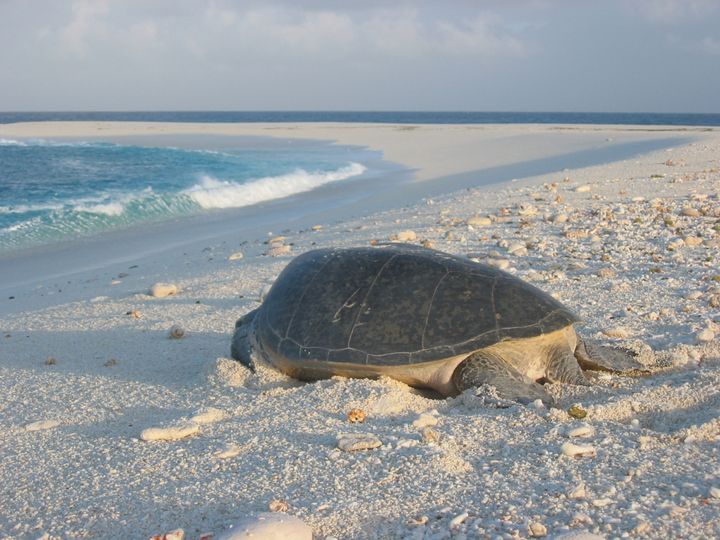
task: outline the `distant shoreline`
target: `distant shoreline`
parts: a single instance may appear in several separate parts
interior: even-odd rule
[[[0,125],[13,123],[55,121],[97,121],[207,123],[284,123],[288,122],[317,123],[339,122],[346,123],[407,124],[540,124],[678,126],[720,126],[720,113],[694,113],[580,112],[522,112],[500,111],[493,112],[473,111],[36,111],[0,112]]]

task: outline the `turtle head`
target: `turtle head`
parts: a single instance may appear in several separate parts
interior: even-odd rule
[[[251,340],[252,334],[255,330],[254,320],[258,311],[257,309],[246,314],[237,320],[231,344],[231,356],[249,369],[254,372],[255,368],[251,358],[252,350]]]

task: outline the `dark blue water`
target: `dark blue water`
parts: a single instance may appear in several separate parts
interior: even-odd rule
[[[458,112],[374,111],[129,111],[125,112],[0,112],[0,124],[7,123],[49,121],[113,121],[238,123],[261,122],[342,122],[365,123],[444,124],[523,124],[527,123],[548,124],[601,124],[693,126],[720,126],[720,113],[691,114],[687,113],[603,113],[581,112]]]

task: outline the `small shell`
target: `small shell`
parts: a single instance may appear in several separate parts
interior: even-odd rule
[[[60,421],[54,420],[41,420],[26,425],[25,430],[30,432],[35,431],[40,431],[45,430],[52,429],[61,425]]]
[[[267,256],[271,256],[275,257],[289,254],[291,251],[291,246],[282,244],[278,245],[276,244],[271,247],[266,253]]]
[[[575,192],[582,193],[588,192],[591,191],[591,187],[588,185],[581,185],[575,188]]]
[[[697,337],[698,341],[703,342],[709,342],[714,340],[715,336],[715,335],[714,331],[710,328],[706,328],[697,334]]]
[[[577,427],[568,431],[567,436],[573,438],[589,437],[594,435],[594,430],[591,426],[587,425],[583,425],[578,427]]]
[[[568,493],[568,497],[574,499],[584,499],[587,495],[587,491],[584,483],[582,482],[579,484]]]
[[[228,257],[229,262],[230,261],[233,261],[242,259],[244,256],[242,252],[236,252],[232,254]]]
[[[347,420],[351,423],[362,423],[365,421],[366,415],[364,411],[360,409],[355,408],[350,410],[347,414]]]
[[[175,427],[161,428],[150,428],[143,430],[140,436],[141,440],[146,441],[173,441],[183,439],[194,435],[199,432],[199,425],[192,423],[189,423]]]
[[[438,418],[431,414],[426,413],[422,413],[413,421],[412,426],[419,429],[427,427],[434,426],[438,424]]]
[[[491,226],[492,222],[489,217],[473,216],[466,220],[466,225],[474,227],[480,227]]]
[[[422,440],[426,443],[436,443],[440,441],[440,432],[436,430],[431,427],[426,427],[421,430],[421,434]]]
[[[456,516],[450,521],[449,526],[450,529],[455,529],[459,527],[467,518],[469,514],[466,512],[464,512]]]
[[[562,454],[571,457],[596,457],[596,452],[595,448],[589,445],[577,445],[567,442],[562,445],[561,450]]]
[[[352,452],[362,450],[368,450],[376,448],[382,445],[382,443],[375,435],[369,434],[346,434],[338,437],[337,446],[340,450],[347,452]]]
[[[178,293],[178,288],[175,284],[165,283],[156,283],[151,287],[149,292],[152,297],[161,298],[174,295]]]
[[[214,453],[214,457],[218,459],[227,459],[235,457],[241,453],[241,448],[236,445],[232,443],[228,443],[223,449],[219,450]]]
[[[172,531],[151,536],[148,540],[184,540],[185,534],[183,529],[177,529]]]
[[[543,537],[547,536],[547,529],[542,523],[538,522],[533,522],[528,526],[529,530],[530,536],[535,537]]]
[[[172,339],[180,339],[184,337],[185,337],[185,331],[181,326],[177,325],[173,325],[170,329],[169,332],[168,337]]]
[[[274,499],[269,503],[268,507],[271,512],[287,512],[289,508],[289,505],[287,501],[280,499]]]
[[[620,326],[616,326],[604,330],[603,332],[606,336],[616,338],[626,339],[630,337],[631,333],[626,327]]]
[[[415,241],[417,237],[416,233],[411,230],[406,230],[397,233],[390,236],[390,240],[394,242],[408,242]]]

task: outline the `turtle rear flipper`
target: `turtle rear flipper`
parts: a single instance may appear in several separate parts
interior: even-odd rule
[[[236,323],[231,345],[231,356],[254,372],[255,370],[251,357],[252,349],[250,342],[250,338],[251,334],[254,330],[254,323],[258,310],[257,308],[241,317]]]
[[[541,385],[520,373],[499,356],[485,350],[470,355],[457,366],[452,376],[452,380],[459,392],[474,387],[478,387],[484,384],[495,388],[499,397],[527,404],[539,399],[549,408],[554,404],[554,400]]]
[[[600,345],[591,341],[584,341],[578,337],[577,346],[575,352],[575,357],[582,368],[588,370],[617,372],[629,375],[646,375],[651,372],[642,364],[635,359],[635,354],[628,350]]]

